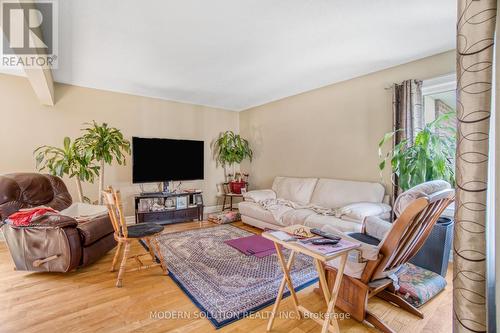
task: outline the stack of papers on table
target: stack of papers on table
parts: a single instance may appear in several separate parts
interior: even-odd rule
[[[321,245],[317,245],[311,244],[312,240],[319,239],[325,239],[322,237],[309,238],[311,239],[300,240],[298,243],[304,247],[310,250],[323,255],[328,255],[333,254],[340,251],[357,248],[358,244],[342,239],[336,244]]]

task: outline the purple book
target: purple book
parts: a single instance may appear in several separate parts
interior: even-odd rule
[[[254,255],[259,258],[261,258],[275,253],[275,248],[273,242],[258,235],[254,235],[246,237],[224,241],[228,245],[238,250],[246,255]]]

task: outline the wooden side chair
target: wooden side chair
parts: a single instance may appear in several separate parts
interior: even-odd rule
[[[423,313],[394,292],[394,283],[397,278],[394,273],[411,259],[420,249],[430,234],[436,222],[448,205],[454,201],[455,193],[447,182],[438,180],[421,184],[400,195],[394,206],[394,210],[397,217],[393,223],[374,217],[365,218],[363,228],[360,233],[343,234],[329,227],[322,228],[326,231],[333,232],[353,241],[361,243],[361,248],[358,258],[350,258],[345,268],[337,301],[336,306],[345,312],[350,313],[353,318],[361,322],[366,321],[383,332],[391,333],[395,332],[367,309],[368,299],[377,296],[408,311],[413,314],[423,318]],[[330,288],[335,279],[338,263],[333,261],[326,264],[327,280]]]
[[[131,272],[146,269],[157,266],[161,266],[164,274],[167,275],[168,271],[165,265],[155,237],[163,231],[164,227],[154,223],[140,223],[128,226],[127,225],[124,217],[120,191],[114,191],[110,186],[107,190],[103,191],[104,200],[108,208],[109,214],[114,230],[114,238],[118,243],[110,271],[114,272],[120,253],[123,247],[123,252],[119,271],[116,284],[116,287],[122,287],[122,282],[125,272]],[[134,255],[129,257],[129,253],[131,244],[133,240],[144,241],[148,247],[149,252]],[[134,259],[138,263],[138,267],[126,270],[126,264],[128,259]],[[150,256],[153,263],[148,265],[144,264],[140,258],[147,255]],[[160,259],[160,263],[157,263],[153,247]]]

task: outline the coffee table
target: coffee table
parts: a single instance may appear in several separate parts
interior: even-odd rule
[[[278,294],[268,322],[267,331],[272,330],[274,319],[284,293],[285,285],[287,283],[298,319],[303,314],[322,325],[322,333],[331,332],[340,332],[336,318],[334,308],[339,291],[345,266],[347,259],[348,252],[360,246],[355,244],[347,249],[341,250],[332,254],[324,255],[306,248],[296,241],[289,242],[281,240],[275,237],[269,232],[265,232],[260,235],[274,242],[279,261],[284,274],[283,278],[278,290]],[[300,253],[312,257],[318,273],[320,283],[327,306],[327,310],[324,320],[314,313],[299,304],[290,274],[290,270],[293,264],[296,253]],[[340,261],[332,290],[328,289],[325,271],[323,263],[336,258],[340,258]],[[294,225],[286,228],[278,229],[293,234],[293,230],[304,229],[309,232],[310,228],[300,225]],[[286,263],[280,245],[284,248],[291,250],[288,261]]]

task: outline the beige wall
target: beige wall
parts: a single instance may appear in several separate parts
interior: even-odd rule
[[[39,145],[60,145],[64,136],[77,137],[82,123],[94,120],[108,123],[121,129],[126,137],[137,136],[205,140],[205,156],[211,157],[209,144],[221,131],[230,129],[238,131],[250,140],[255,152],[254,161],[250,164],[244,162],[242,169],[251,172],[250,182],[253,188],[268,187],[276,175],[329,177],[360,180],[379,181],[377,143],[382,135],[391,129],[391,91],[385,89],[395,82],[410,78],[427,79],[455,71],[455,55],[452,51],[291,97],[238,113],[205,107],[60,84],[56,85],[56,107],[41,106],[27,79],[20,77],[0,75],[0,115],[3,123],[0,132],[0,149],[2,153],[0,173],[4,173],[35,170],[32,152]],[[126,198],[125,207],[127,215],[133,214],[131,195],[140,191],[139,186],[131,184],[131,164],[123,167],[117,166],[107,167],[105,183],[121,189]],[[212,159],[208,157],[205,162],[205,181],[188,183],[183,186],[204,189],[206,205],[215,205],[216,183],[223,181],[223,170],[216,167]],[[84,188],[85,194],[93,198],[97,198],[97,185],[86,184]],[[65,179],[72,194],[76,198],[75,186],[72,181]]]
[[[41,106],[26,78],[4,75],[0,75],[0,117],[2,125],[0,131],[0,152],[1,150],[0,174],[5,173],[27,171],[36,171],[32,152],[38,145],[61,145],[64,136],[77,137],[82,123],[94,120],[107,123],[120,129],[128,139],[135,136],[192,139],[205,141],[205,169],[205,181],[185,182],[183,187],[200,188],[205,192],[204,198],[207,205],[215,205],[216,183],[223,180],[223,170],[215,166],[211,157],[210,143],[222,130],[238,130],[238,113],[234,112],[155,99],[59,84],[56,87],[56,107]],[[120,189],[126,198],[125,205],[126,215],[133,215],[132,195],[141,191],[139,186],[131,183],[131,162],[129,157],[127,165],[122,167],[115,165],[106,169],[106,184],[112,185]],[[84,189],[85,194],[93,198],[97,198],[97,185],[85,184]],[[72,180],[65,180],[73,196],[77,198],[75,187]],[[170,156],[172,161],[183,156]]]
[[[268,187],[276,175],[325,177],[372,181],[380,181],[378,162],[377,144],[384,133],[391,130],[392,118],[391,108],[392,104],[391,91],[386,89],[393,83],[412,78],[417,79],[426,79],[450,73],[455,71],[455,51],[448,52],[353,79],[247,110],[240,113],[240,133],[250,140],[255,152],[254,160],[249,166],[248,162],[242,167],[250,172],[251,186],[258,188]],[[384,183],[388,183],[386,174]]]

